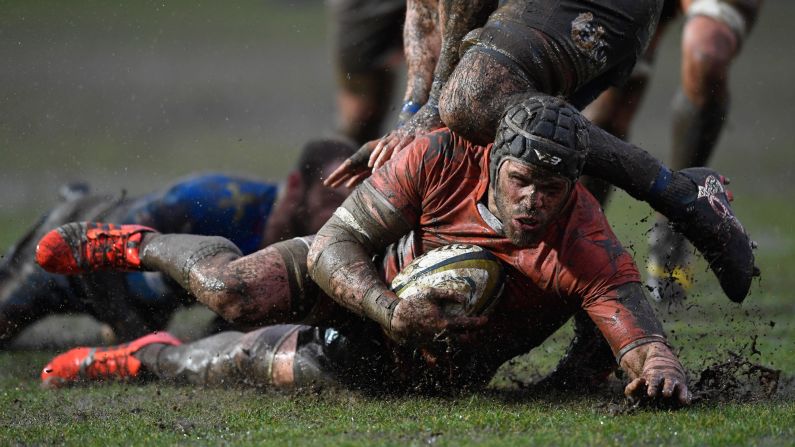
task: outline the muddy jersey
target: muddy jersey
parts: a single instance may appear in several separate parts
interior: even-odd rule
[[[491,147],[475,146],[445,128],[416,140],[371,177],[366,184],[400,213],[415,230],[387,249],[382,264],[387,283],[415,257],[429,250],[452,243],[474,244],[489,250],[502,260],[506,268],[505,292],[489,316],[488,337],[482,340],[494,362],[501,363],[538,345],[572,316],[578,309],[583,308],[597,321],[626,310],[615,298],[615,288],[626,283],[640,281],[639,273],[632,258],[623,248],[611,230],[597,201],[578,182],[562,214],[550,227],[538,246],[531,248],[518,248],[502,233],[500,221],[490,213],[485,205],[489,181],[488,166]],[[608,337],[614,351],[647,334],[639,328]]]

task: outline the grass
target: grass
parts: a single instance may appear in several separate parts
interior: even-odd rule
[[[788,280],[762,282],[743,306],[732,305],[719,294],[713,279],[705,272],[690,302],[695,308],[658,309],[676,346],[683,349],[683,361],[692,373],[717,360],[724,359],[728,350],[749,352],[750,339],[757,335],[760,354],[751,356],[751,360],[783,369],[786,375],[779,392],[771,399],[763,399],[758,389],[751,397],[723,402],[712,399],[678,411],[647,409],[626,410],[618,383],[590,395],[546,394],[512,388],[508,376],[528,381],[552,367],[568,341],[571,328],[565,328],[533,352],[504,367],[488,391],[457,396],[374,396],[342,390],[279,392],[237,388],[212,389],[162,384],[106,384],[54,391],[39,389],[36,374],[53,352],[0,352],[0,434],[0,440],[30,444],[133,445],[190,443],[260,445],[508,445],[523,444],[568,445],[789,445],[795,437],[795,389],[793,385],[795,326],[786,293]],[[610,209],[620,238],[640,252],[646,250],[635,224],[649,212],[620,195]],[[792,215],[783,220],[778,206],[765,206],[766,201],[749,201],[756,210],[751,220],[767,221],[775,213],[781,225],[795,225]],[[759,265],[776,273],[776,264],[792,261],[792,251],[760,252]],[[791,233],[778,243],[794,243]],[[615,212],[628,206],[630,214]],[[190,325],[190,319],[176,325]]]

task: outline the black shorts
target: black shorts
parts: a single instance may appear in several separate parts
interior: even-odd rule
[[[492,14],[484,27],[472,31],[465,37],[461,51],[481,51],[492,55],[528,81],[538,90],[551,95],[565,97],[579,106],[581,101],[575,99],[580,96],[593,97],[611,85],[620,85],[628,78],[636,62],[646,49],[658,22],[663,5],[663,0],[508,0]]]
[[[406,11],[406,0],[329,0],[329,8],[332,22],[335,57],[339,72],[344,75],[352,75],[365,74],[383,68],[387,61],[394,53],[402,50],[402,32]]]

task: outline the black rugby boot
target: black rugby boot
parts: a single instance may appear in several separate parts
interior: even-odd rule
[[[702,167],[684,169],[677,172],[688,178],[697,186],[697,190],[682,200],[683,211],[669,215],[674,230],[684,235],[702,254],[717,277],[724,292],[734,302],[742,302],[747,295],[754,276],[759,276],[759,269],[755,266],[751,240],[741,224],[730,207],[731,193],[724,188],[725,179],[714,170]]]

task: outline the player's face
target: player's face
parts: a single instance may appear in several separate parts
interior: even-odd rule
[[[494,207],[492,211],[502,221],[506,236],[518,247],[527,247],[536,245],[544,235],[549,225],[558,217],[568,198],[571,188],[571,183],[563,177],[551,174],[543,169],[512,160],[507,160],[500,167],[494,193]]]

